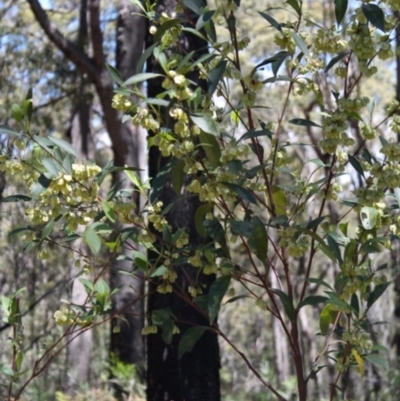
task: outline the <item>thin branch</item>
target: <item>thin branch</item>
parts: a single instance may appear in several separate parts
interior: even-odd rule
[[[88,56],[64,36],[59,30],[54,27],[45,11],[38,0],[27,0],[37,21],[44,31],[51,42],[55,44],[58,49],[64,54],[66,58],[76,65],[81,72],[87,74],[93,81],[97,75],[97,71],[96,68]]]
[[[89,3],[90,29],[91,42],[95,64],[99,69],[103,69],[105,64],[105,58],[103,48],[103,35],[101,31],[100,16],[100,0],[90,0]]]

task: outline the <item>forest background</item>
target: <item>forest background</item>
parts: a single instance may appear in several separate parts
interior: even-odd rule
[[[137,64],[145,47],[150,26],[136,14],[140,8],[128,1],[109,3],[83,0],[79,2],[1,2],[0,49],[1,58],[0,91],[0,122],[17,129],[14,104],[22,104],[29,89],[33,87],[33,109],[32,130],[45,137],[49,136],[70,142],[82,160],[92,160],[103,168],[112,159],[117,166],[129,165],[137,168],[143,183],[147,180],[147,157],[146,132],[132,123],[111,107],[115,85],[105,63],[114,66],[126,80],[143,67]],[[83,333],[65,347],[49,366],[25,388],[21,400],[112,400],[116,397],[134,399],[145,399],[145,349],[142,332],[146,307],[143,301],[131,303],[143,290],[143,284],[131,276],[118,274],[119,269],[130,271],[132,262],[122,257],[112,262],[113,268],[103,274],[103,278],[114,288],[124,284],[123,288],[113,296],[112,311],[122,311],[129,324],[113,318],[110,329],[107,317],[105,323]],[[38,251],[27,249],[26,239],[8,233],[24,225],[25,206],[23,202],[2,202],[1,207],[1,295],[10,296],[22,287],[27,289],[19,295],[23,317],[23,349],[25,366],[33,366],[39,354],[65,333],[54,321],[54,314],[60,310],[60,298],[81,304],[87,295],[84,284],[74,279],[83,269],[90,273],[86,257],[80,258],[59,247]],[[235,284],[231,289],[238,298],[221,306],[217,324],[238,349],[243,349],[263,379],[276,384],[281,394],[288,399],[294,399],[297,387],[289,346],[277,319],[263,315],[253,301],[246,298],[240,286]],[[394,283],[374,306],[370,320],[385,322],[374,327],[373,340],[389,350],[385,355],[388,365],[367,365],[364,381],[358,380],[357,372],[351,372],[350,393],[366,400],[396,400],[398,396],[400,342],[399,321],[398,246],[394,244],[391,251],[379,256],[378,265],[387,264],[386,278]],[[242,1],[236,16],[238,32],[251,40],[242,57],[243,69],[248,71],[278,51],[273,24],[256,11],[272,10],[275,20],[285,19],[285,10],[277,8],[276,2]],[[223,400],[266,400],[275,399],[226,342],[221,341],[221,391]],[[383,110],[394,99],[400,99],[399,61],[394,59],[377,61],[378,73],[369,79],[366,86],[361,80],[357,88],[358,95],[367,96],[374,101],[376,110]],[[302,331],[302,347],[311,362],[317,360],[324,343],[315,341],[318,328],[317,306],[308,307],[307,312],[300,315]],[[303,1],[303,8],[312,11],[311,17],[326,27],[334,26],[337,18],[335,2]],[[313,117],[315,102],[312,96],[295,98],[290,102],[288,116],[308,120]],[[258,95],[258,103],[271,105],[282,102],[282,83],[278,82],[263,89]],[[335,374],[334,365],[328,365],[313,386],[313,399],[323,399],[329,396],[321,382],[332,382]],[[24,191],[22,182],[2,173],[1,188],[3,198]],[[306,146],[287,152],[301,163],[322,156]],[[13,353],[12,345],[0,356],[5,385]],[[301,125],[301,139],[312,144],[319,141],[311,125]],[[363,184],[360,176],[353,172],[342,184],[354,190]],[[320,279],[331,280],[335,267],[333,263],[320,268]],[[105,180],[110,189],[118,180],[127,180],[121,171],[117,171]],[[6,322],[0,327],[3,345],[9,343],[10,326]],[[274,110],[267,108],[258,110],[257,117],[269,121]],[[385,124],[378,133],[387,139],[393,135]],[[9,138],[5,134],[1,138],[4,153],[9,147]],[[392,47],[399,43],[399,29],[392,34]],[[232,100],[240,98],[240,89],[231,87]],[[293,258],[301,274],[304,258]],[[289,127],[284,128],[290,140],[297,139]],[[343,212],[330,204],[329,211],[332,215]],[[18,377],[18,383],[24,383],[30,372]],[[52,234],[54,241],[63,236],[55,230]],[[351,128],[357,136],[357,125],[350,120]],[[134,201],[139,205],[146,201],[134,196]],[[9,388],[6,384],[0,394],[6,396]],[[350,2],[349,9],[356,7],[359,2]],[[141,90],[151,90],[147,84]],[[53,25],[46,24],[47,16]]]

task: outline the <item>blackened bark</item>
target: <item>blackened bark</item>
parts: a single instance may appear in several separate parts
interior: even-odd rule
[[[187,353],[179,361],[178,356],[178,346],[183,334],[191,326],[187,324],[178,324],[181,334],[173,336],[172,344],[167,345],[162,339],[160,333],[149,335],[147,347],[148,368],[147,375],[147,401],[219,401],[220,397],[219,366],[220,368],[218,337],[213,333],[207,331],[196,344],[191,352]],[[148,314],[157,309],[170,308],[179,321],[190,322],[191,324],[207,326],[209,321],[175,293],[164,295],[156,292],[157,283],[152,282],[149,286]],[[190,242],[194,247],[205,244],[205,240],[199,236],[195,229],[194,220],[194,215],[200,204],[198,198],[192,196],[183,197],[178,201],[167,215],[167,219],[173,231],[179,228],[185,227],[188,234]],[[183,34],[178,47],[185,53],[196,50],[196,58],[207,51],[207,44],[195,35]],[[178,267],[178,276],[177,285],[186,293],[191,281],[196,281],[197,270],[190,265],[185,264]],[[170,160],[162,157],[156,147],[151,147],[149,153],[149,176],[155,178],[159,172]],[[178,196],[172,187],[170,176],[165,181],[159,198],[166,207],[176,201]],[[163,90],[160,80],[149,80],[148,85],[148,97],[154,97]],[[170,14],[175,2],[171,0],[159,1],[157,12],[165,11]],[[205,294],[215,277],[202,275],[197,279],[205,285]],[[160,68],[154,59],[149,59],[148,66],[148,72],[160,72]],[[190,76],[191,81],[199,82],[198,76]],[[187,177],[183,187],[189,183]]]

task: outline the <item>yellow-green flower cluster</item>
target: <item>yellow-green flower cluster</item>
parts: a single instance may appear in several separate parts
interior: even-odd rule
[[[298,258],[304,255],[308,250],[310,245],[309,238],[301,234],[293,227],[288,227],[282,228],[278,230],[279,238],[280,236],[279,242],[279,246],[286,248],[288,253],[290,256]]]
[[[165,217],[160,214],[162,210],[163,202],[159,201],[152,205],[149,205],[147,209],[148,211],[148,220],[153,224],[155,229],[158,231],[162,232],[164,228],[164,227],[168,226],[168,223]]]
[[[296,45],[292,35],[292,31],[289,29],[284,29],[283,31],[279,33],[274,36],[274,43],[278,45],[282,50],[286,50],[290,53],[293,54],[295,53]]]
[[[133,105],[133,103],[124,95],[120,94],[116,94],[113,96],[112,103],[112,107],[117,110],[122,112],[125,113],[132,109]]]
[[[177,43],[182,30],[182,26],[179,24],[173,26],[168,28],[164,34],[161,39],[161,43],[163,48],[167,48],[172,46],[176,43]],[[169,21],[171,19],[168,15],[167,13],[163,12],[160,18],[160,22],[161,26],[165,23]]]
[[[76,314],[75,312],[64,305],[62,308],[54,313],[54,318],[57,325],[64,326],[68,326],[72,324],[76,318]]]
[[[163,88],[168,89],[166,90],[172,89],[173,93],[173,96],[180,100],[187,100],[192,96],[192,92],[188,85],[190,84],[184,75],[180,74],[173,70],[169,70],[167,74],[167,78],[165,78],[162,84]]]
[[[316,52],[324,52],[334,54],[343,52],[347,48],[348,44],[346,40],[344,40],[342,36],[338,33],[334,25],[331,29],[323,30],[319,28],[313,42]]]
[[[132,120],[133,124],[137,126],[141,126],[145,129],[152,131],[158,131],[159,127],[159,123],[158,121],[154,119],[153,115],[150,113],[148,109],[140,108],[133,117]]]

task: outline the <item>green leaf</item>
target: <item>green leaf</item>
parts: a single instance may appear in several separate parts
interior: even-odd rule
[[[220,162],[221,154],[220,145],[217,139],[214,135],[205,132],[201,132],[199,136],[200,143],[206,155],[207,159],[211,164],[215,168],[221,166],[221,160]]]
[[[311,230],[319,226],[319,224],[328,216],[321,216],[313,220],[308,223],[307,224],[306,228]]]
[[[209,212],[213,210],[213,205],[211,204],[204,204],[200,206],[196,209],[195,216],[195,227],[197,232],[202,238],[206,238],[207,236],[207,231],[203,224],[205,217],[205,215]]]
[[[79,278],[79,282],[83,285],[88,295],[89,294],[94,290],[94,287],[93,282],[87,279],[83,278]]]
[[[194,303],[206,314],[208,314],[208,294],[204,294],[206,295],[201,295],[194,298]]]
[[[310,305],[314,306],[319,304],[321,303],[325,303],[330,299],[324,296],[312,295],[306,298],[298,304],[298,310],[302,308],[303,306]]]
[[[376,354],[371,354],[363,356],[365,357],[363,358],[368,361],[374,365],[378,367],[381,367],[388,371],[389,371],[390,368],[387,359],[384,358]]]
[[[257,199],[253,193],[249,190],[248,189],[243,187],[236,184],[223,182],[223,185],[227,186],[230,190],[231,190],[241,199],[245,201],[247,201],[256,205],[258,204]]]
[[[225,256],[229,257],[229,249],[227,245],[226,239],[225,232],[220,222],[215,218],[212,220],[204,220],[204,225],[206,229],[209,236],[216,242],[220,245],[225,255]]]
[[[373,304],[377,301],[386,290],[390,284],[390,282],[386,282],[376,286],[374,289],[369,295],[367,302],[367,309],[370,309]]]
[[[323,308],[320,314],[319,321],[321,333],[322,337],[323,336],[327,335],[329,330],[329,325],[335,321],[338,312],[334,310],[333,311],[333,306],[329,304]]]
[[[304,232],[318,242],[319,246],[318,247],[328,258],[334,262],[338,261],[337,260],[335,255],[334,254],[319,235],[313,231],[308,229],[303,229]]]
[[[249,238],[249,243],[251,247],[254,251],[257,257],[264,265],[268,273],[269,266],[267,261],[268,243],[268,238],[265,226],[258,216],[254,216],[251,221],[252,223],[252,234],[250,240]]]
[[[110,289],[107,283],[103,279],[99,279],[95,284],[94,289],[100,294],[104,296],[108,296],[110,293]]]
[[[91,229],[87,228],[84,232],[82,236],[83,240],[89,247],[94,254],[98,254],[100,250],[101,246],[101,240],[99,236]]]
[[[23,118],[23,114],[21,109],[19,105],[17,104],[12,104],[11,108],[11,112],[14,119],[19,123],[21,123]]]
[[[139,74],[143,72],[144,68],[144,66],[147,60],[153,52],[154,49],[157,45],[157,43],[154,44],[146,49],[142,54],[137,64],[136,69],[136,74]],[[123,83],[119,84],[122,85]]]
[[[211,10],[213,11],[208,11],[201,15],[198,19],[198,20],[196,24],[196,30],[201,30],[212,18],[215,13],[215,10]]]
[[[307,126],[311,127],[311,126],[315,127],[319,127],[321,128],[322,126],[310,120],[300,118],[296,118],[288,121],[290,122],[288,123],[295,125],[303,126]]]
[[[275,28],[279,31],[282,32],[282,29],[279,23],[272,17],[265,13],[261,12],[258,13],[265,19]]]
[[[61,171],[61,167],[59,163],[58,163],[52,158],[45,158],[41,160],[43,165],[46,169],[48,173],[49,172],[53,178],[57,177],[60,171]]]
[[[135,267],[142,270],[146,272],[148,269],[148,261],[146,256],[142,253],[138,251],[132,251],[135,261]]]
[[[114,67],[109,64],[106,63],[106,67],[110,75],[114,81],[115,82],[120,85],[123,85],[123,79],[118,70]]]
[[[348,4],[348,0],[335,0],[335,13],[337,24],[338,25],[340,25],[342,21],[347,10]]]
[[[352,155],[348,155],[348,158],[350,163],[353,167],[361,176],[365,178],[364,172],[361,165],[357,159],[353,156]]]
[[[19,227],[19,228],[12,230],[8,235],[8,237],[10,237],[26,231],[34,232],[35,230],[33,228],[29,227]]]
[[[114,223],[116,220],[116,216],[114,211],[111,206],[109,202],[103,201],[102,202],[102,209],[109,220]]]
[[[159,277],[164,275],[168,270],[169,269],[165,266],[163,265],[156,268],[156,270],[149,276],[152,277]]]
[[[328,233],[327,240],[329,248],[335,256],[337,260],[341,263],[343,262],[339,246],[334,237],[329,234]]]
[[[193,123],[206,133],[211,134],[218,135],[218,131],[217,126],[215,122],[212,118],[212,117],[207,115],[191,114],[190,117]]]
[[[306,280],[310,283],[321,285],[326,287],[332,291],[334,291],[333,289],[328,283],[321,279],[313,278],[309,278]]]
[[[5,125],[1,124],[0,125],[0,134],[5,134],[13,136],[19,136],[20,134],[16,131]]]
[[[209,319],[210,325],[212,325],[219,312],[222,300],[229,286],[231,278],[230,276],[224,276],[220,277],[211,284],[208,295],[208,305]]]
[[[76,157],[78,157],[78,155],[75,149],[67,142],[61,139],[50,137],[48,137],[49,141],[56,145],[57,146],[62,150]]]
[[[366,206],[364,206],[360,211],[360,217],[362,226],[367,230],[370,230],[374,228],[376,224],[378,215],[378,211],[374,208]]]
[[[36,183],[32,186],[31,195],[33,199],[37,199],[42,193],[46,191],[46,190],[49,186],[51,184],[52,180],[48,178],[43,174],[41,174],[39,178],[37,183]]]
[[[41,234],[41,238],[40,239],[42,240],[49,236],[53,230],[55,225],[55,221],[53,220],[52,220],[48,222],[43,229]]]
[[[263,136],[267,136],[270,140],[272,138],[273,134],[269,129],[263,129],[261,130],[251,130],[244,134],[239,138],[238,143],[243,140],[259,137]]]
[[[380,7],[375,4],[367,4],[363,3],[361,7],[364,14],[368,21],[374,26],[384,32],[385,32],[385,28],[384,24],[385,22],[385,18],[384,13]]]
[[[31,198],[27,196],[23,195],[13,195],[0,199],[0,203],[21,202],[26,202],[31,200]]]
[[[298,0],[286,0],[286,3],[292,7],[296,12],[299,16],[301,13],[301,9]]]
[[[230,223],[230,229],[232,234],[238,236],[243,236],[247,238],[250,238],[253,234],[253,227],[252,222],[247,220],[243,221],[235,220],[231,220]]]
[[[183,0],[183,4],[188,8],[194,12],[198,15],[201,15],[204,7],[204,4],[202,0]]]
[[[124,82],[123,81],[123,86],[126,86],[135,84],[152,79],[159,77],[163,77],[163,75],[162,74],[154,73],[139,73],[141,74],[137,74],[129,78]]]
[[[181,191],[183,185],[185,174],[184,170],[185,164],[185,160],[181,159],[172,164],[171,177],[172,184],[173,188],[178,195],[182,192]]]
[[[284,215],[286,215],[287,204],[288,204],[287,198],[286,194],[284,190],[275,185],[272,188],[272,194],[274,210],[275,210],[277,216]],[[272,205],[269,206],[272,208]]]
[[[324,71],[325,71],[325,73],[329,71],[334,65],[340,61],[346,56],[350,53],[346,52],[343,52],[332,58],[327,65]]]
[[[248,298],[252,298],[251,296],[247,295],[239,295],[235,296],[226,301],[224,304],[225,305],[229,303],[232,303],[238,300]]]
[[[277,295],[278,295],[281,300],[282,303],[286,313],[290,320],[290,321],[294,321],[295,319],[295,311],[292,300],[291,299],[287,294],[282,291],[278,289],[272,289],[271,291]]]
[[[158,310],[153,310],[151,316],[152,324],[154,324],[161,327],[162,331],[162,338],[166,344],[170,344],[172,340],[173,336],[172,331],[173,327],[173,323],[171,319],[169,310],[165,309],[162,309]]]
[[[351,300],[350,304],[356,315],[358,317],[360,309],[358,296],[357,296],[354,292],[351,297]]]
[[[264,60],[253,69],[251,75],[253,75],[257,69],[265,65],[270,64],[271,64],[272,70],[274,77],[276,77],[279,69],[281,65],[282,65],[286,58],[290,56],[290,53],[286,51],[282,51],[275,54],[275,55]],[[263,83],[265,83],[269,82],[268,80],[264,80]]]
[[[214,94],[215,91],[225,72],[227,64],[227,61],[221,61],[216,67],[211,70],[209,74],[208,89],[208,93],[210,97]]]
[[[183,355],[187,352],[191,352],[194,346],[201,337],[205,331],[209,329],[208,327],[204,326],[195,326],[197,327],[192,327],[187,330],[186,331],[182,337],[178,347],[178,358],[181,359]]]
[[[306,44],[302,38],[296,33],[298,32],[292,32],[292,35],[294,40],[296,44],[300,49],[303,54],[308,57],[310,56],[310,53],[308,48]]]

